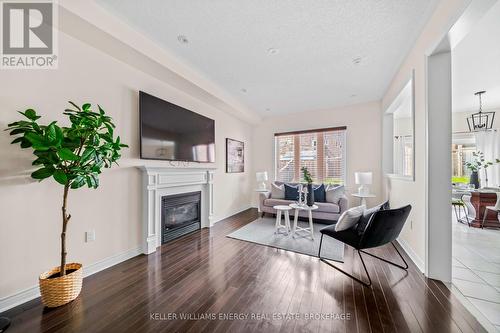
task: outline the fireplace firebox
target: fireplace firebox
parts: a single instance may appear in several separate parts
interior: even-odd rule
[[[179,237],[197,230],[201,229],[201,192],[192,192],[161,197],[161,218],[162,240],[162,244]]]

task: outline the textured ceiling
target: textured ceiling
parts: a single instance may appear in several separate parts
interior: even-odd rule
[[[226,0],[151,0],[147,1],[131,0],[97,0],[98,3],[164,47],[254,111],[263,116],[330,108],[381,99],[393,76],[431,14],[437,0],[339,0],[293,1],[259,0],[248,1]],[[179,35],[186,36],[189,42],[184,45],[177,40]],[[269,54],[270,47],[279,50],[276,54]],[[355,58],[362,58],[359,64],[352,63]]]
[[[482,96],[483,102],[483,109],[500,109],[500,2],[497,2],[483,18],[478,23],[473,29],[457,46],[452,52],[453,80],[453,111],[457,112],[472,111],[477,111],[479,106],[478,97],[473,95],[475,92],[485,90],[488,92]]]

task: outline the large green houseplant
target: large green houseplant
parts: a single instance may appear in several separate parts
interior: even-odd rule
[[[69,118],[70,126],[59,126],[55,120],[44,126],[39,121],[40,117],[32,108],[20,113],[25,117],[21,120],[7,125],[11,135],[18,137],[11,144],[19,144],[22,149],[32,149],[34,156],[32,164],[39,169],[30,174],[32,178],[40,181],[51,178],[63,187],[62,204],[62,221],[60,265],[52,270],[40,275],[40,287],[42,295],[42,301],[48,306],[58,306],[66,303],[77,297],[81,289],[81,264],[66,264],[66,238],[67,226],[72,216],[67,212],[67,200],[70,189],[77,189],[85,186],[95,189],[99,186],[99,175],[103,168],[109,168],[121,157],[120,150],[128,145],[121,143],[118,135],[115,139],[114,132],[115,126],[111,117],[107,116],[102,108],[98,105],[98,112],[93,111],[90,103],[85,103],[81,107],[70,101],[71,107],[65,110],[63,114]],[[68,275],[75,275],[78,281],[71,281]],[[74,288],[68,291],[63,288]]]

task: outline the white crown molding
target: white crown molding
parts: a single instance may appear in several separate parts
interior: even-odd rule
[[[137,247],[121,253],[111,256],[89,265],[83,267],[83,276],[87,277],[108,268],[139,255],[142,253],[142,247]],[[36,285],[0,299],[0,313],[32,300],[40,296],[39,286]]]

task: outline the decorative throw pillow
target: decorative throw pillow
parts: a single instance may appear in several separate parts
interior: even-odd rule
[[[338,204],[338,203],[340,199],[344,194],[345,193],[345,189],[343,185],[328,185],[328,186],[325,191],[325,201],[328,202]]]
[[[363,214],[364,209],[365,211],[365,206],[358,206],[349,209],[342,214],[339,219],[335,225],[335,230],[336,232],[349,229],[355,226],[358,222]]]
[[[389,201],[387,201],[385,202],[380,205],[382,207],[379,209],[384,210],[388,210],[390,209],[390,205]]]
[[[363,213],[359,220],[358,224],[356,228],[358,234],[363,234],[371,218],[374,213],[384,209],[382,208],[384,204],[381,204],[376,206],[369,209],[364,209]]]
[[[298,201],[299,197],[298,186],[293,186],[286,184],[284,184],[285,194],[285,200],[287,200]]]
[[[314,187],[314,201],[317,202],[326,202],[325,193],[325,188],[324,184],[321,184],[321,185]]]
[[[281,185],[277,185],[273,183],[271,185],[271,198],[276,199],[284,199],[285,197],[285,188],[283,184]]]

